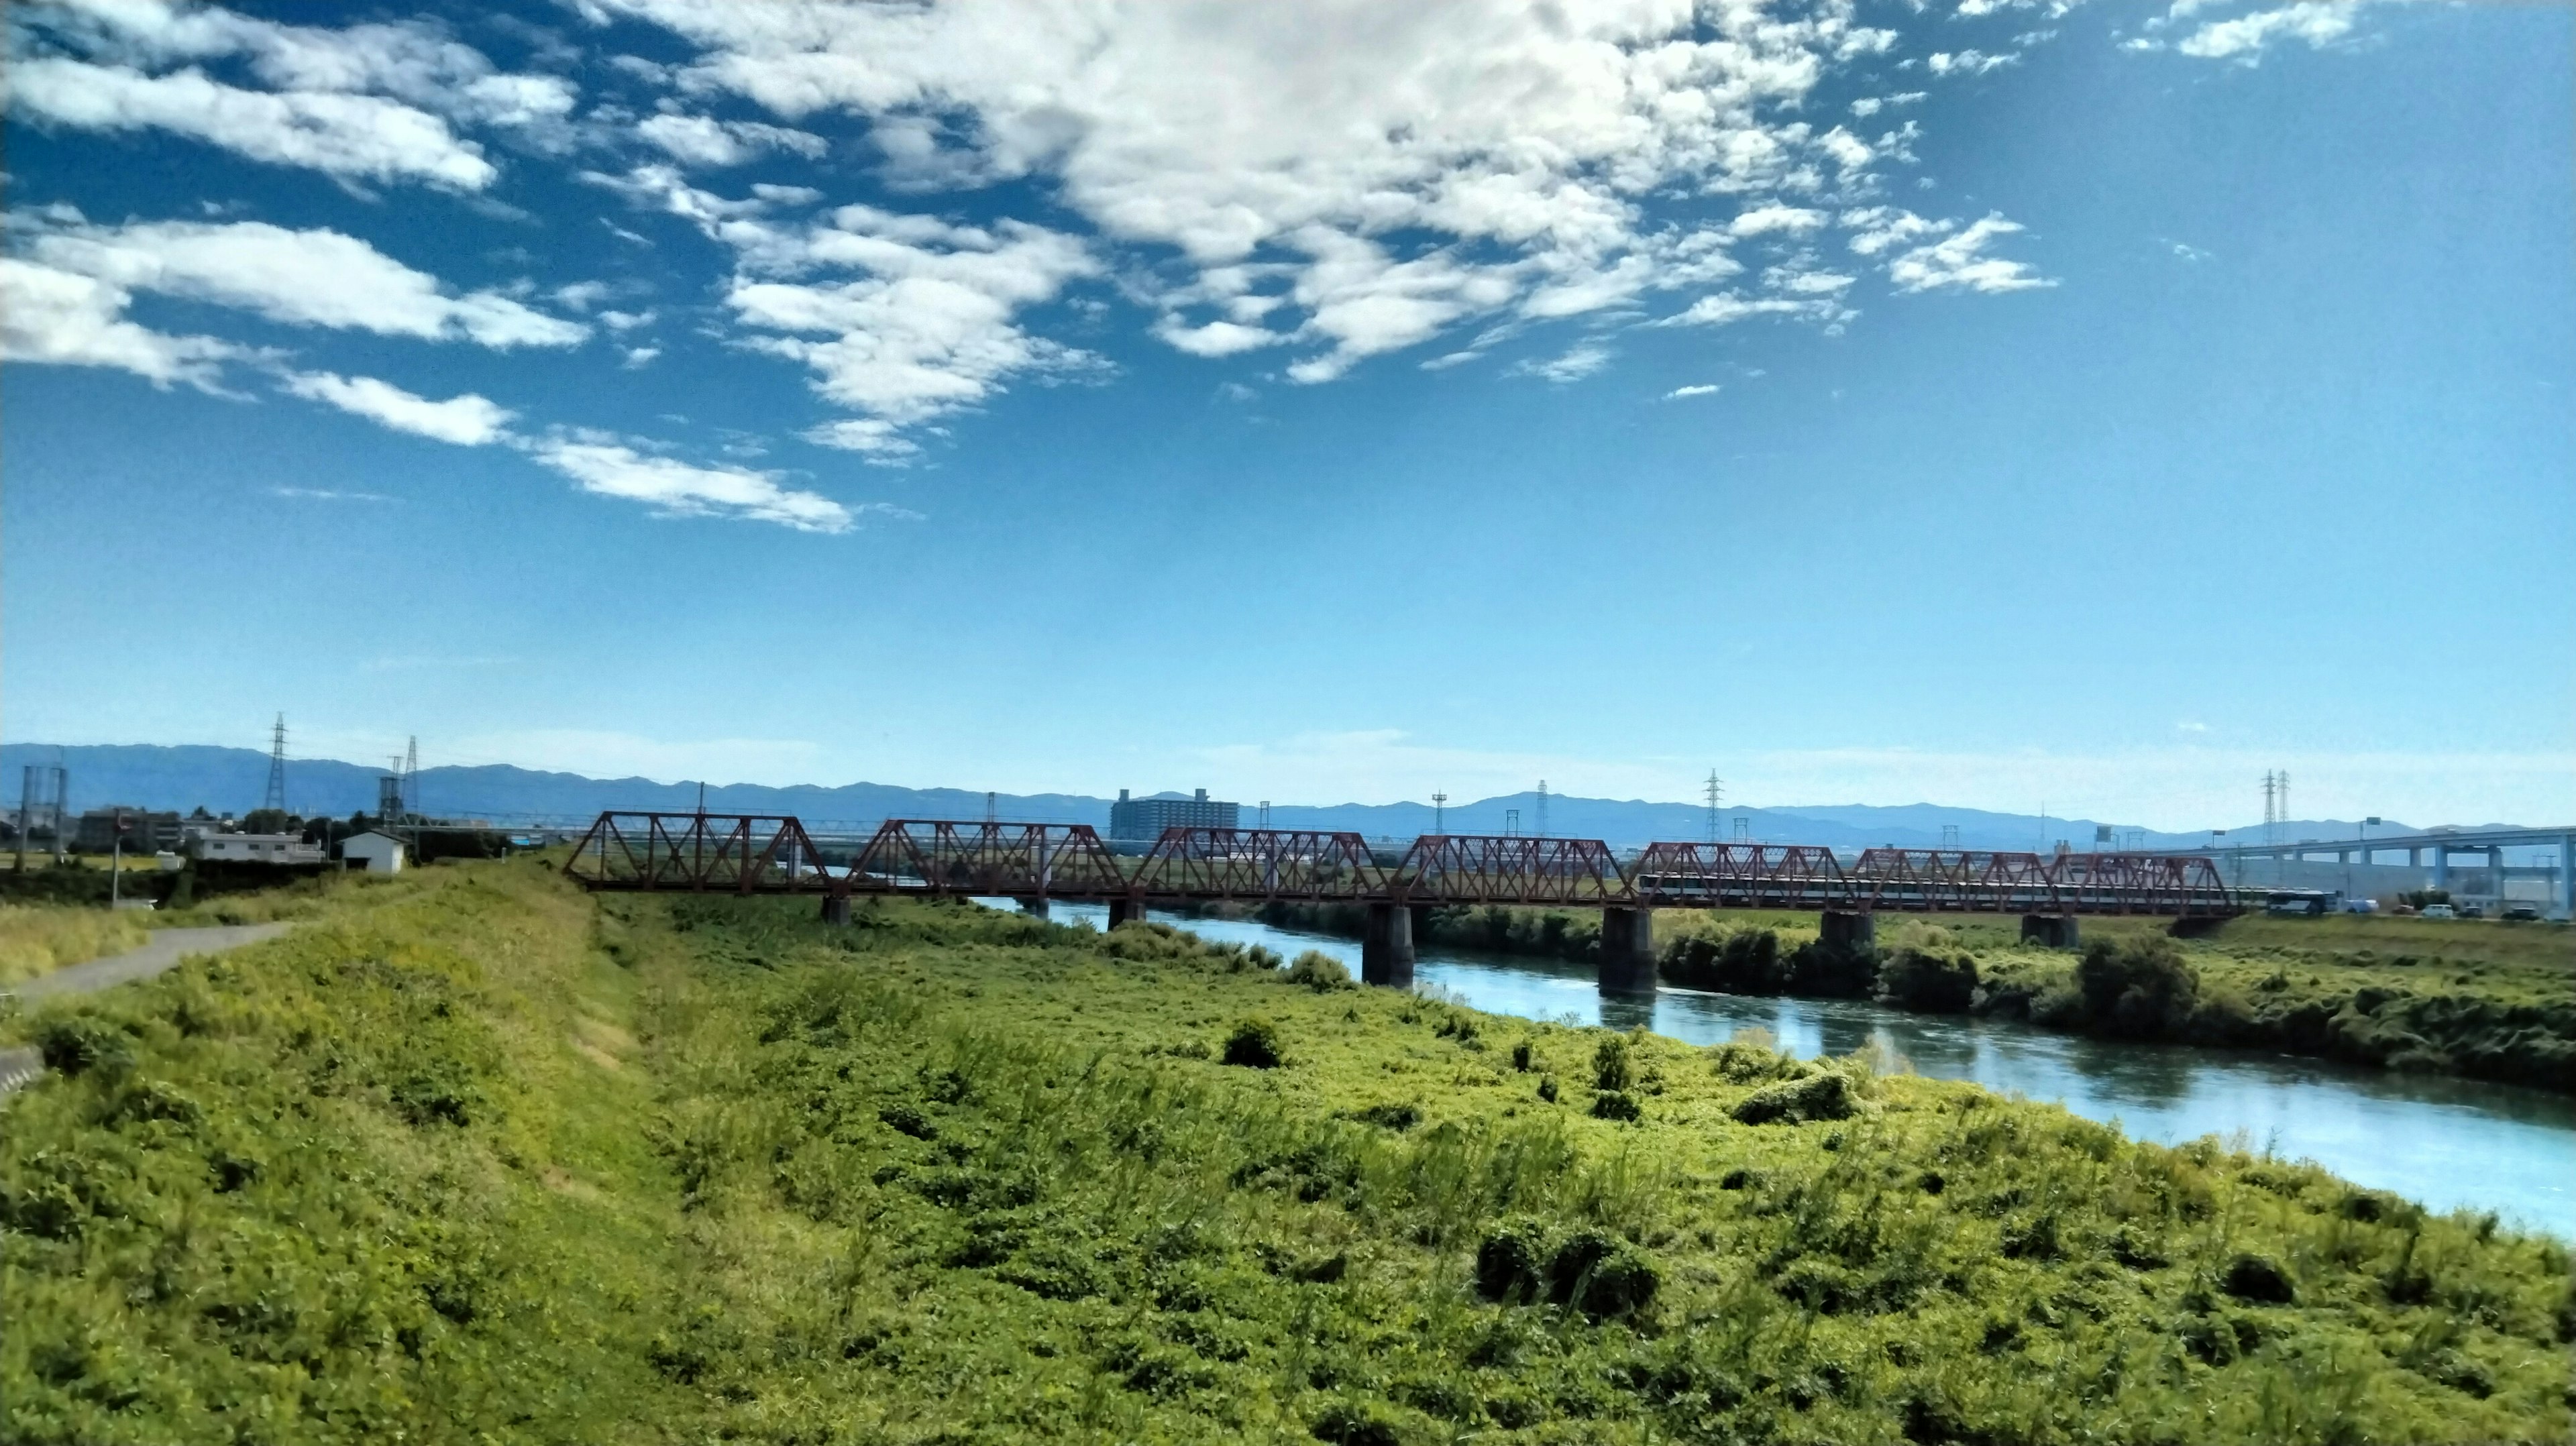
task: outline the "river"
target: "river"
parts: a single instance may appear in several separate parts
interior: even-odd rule
[[[2576,1241],[2576,1099],[2542,1091],[2445,1077],[2369,1071],[2295,1056],[2104,1041],[2053,1033],[2013,1022],[1912,1014],[1859,1001],[1734,996],[1664,988],[1650,999],[1601,995],[1589,965],[1434,947],[1417,952],[1416,986],[1437,986],[1479,1010],[1528,1018],[1649,1029],[1694,1044],[1712,1044],[1758,1026],[1799,1057],[1846,1054],[1876,1040],[1927,1077],[1972,1081],[1997,1092],[2056,1102],[2080,1116],[2117,1124],[2132,1137],[2170,1144],[2210,1135],[2288,1159],[2309,1159],[2356,1183],[2395,1191],[2432,1208],[2492,1211],[2511,1223]],[[1264,945],[1286,957],[1317,948],[1360,972],[1357,941],[1236,920],[1156,913],[1150,917],[1212,940]],[[1104,928],[1106,906],[1055,903],[1053,919]]]

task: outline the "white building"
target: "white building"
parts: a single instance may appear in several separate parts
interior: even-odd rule
[[[353,866],[363,863],[368,873],[398,873],[405,865],[405,847],[400,840],[384,833],[371,830],[348,837],[341,845],[343,860]]]
[[[327,863],[327,850],[320,845],[306,843],[298,834],[243,834],[190,829],[187,840],[187,852],[197,860],[261,863],[288,866],[318,866]]]

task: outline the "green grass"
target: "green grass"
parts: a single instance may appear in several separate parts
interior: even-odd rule
[[[1488,1016],[1425,997],[1291,984],[1253,958],[1149,926],[1100,935],[958,906],[867,905],[847,930],[812,923],[809,903],[581,896],[524,862],[437,868],[328,898],[287,938],[6,1025],[80,1071],[33,1086],[0,1119],[0,1437],[13,1441],[1462,1441],[2557,1441],[2569,1432],[2566,1343],[2576,1332],[2565,1247],[2208,1144],[2163,1150],[2062,1113],[1849,1060],[1804,1065],[1742,1042],[1717,1049]]]
[[[0,986],[18,983],[57,968],[137,947],[150,937],[135,911],[120,911],[65,905],[37,904],[0,904]]]

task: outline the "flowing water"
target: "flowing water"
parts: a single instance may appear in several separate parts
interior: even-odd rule
[[[2471,1208],[2576,1241],[2576,1099],[2541,1091],[2444,1077],[2368,1071],[2291,1056],[2085,1039],[2009,1022],[1911,1014],[1860,1001],[1748,997],[1665,988],[1650,998],[1602,995],[1589,965],[1433,947],[1417,952],[1416,986],[1437,986],[1477,1009],[1535,1019],[1649,1029],[1696,1045],[1720,1042],[1757,1026],[1801,1058],[1850,1053],[1875,1040],[1930,1077],[1972,1081],[1993,1090],[2061,1104],[2078,1115],[2117,1124],[2133,1137],[2171,1144],[2210,1134],[2288,1159],[2309,1159],[2356,1183],[2395,1191],[2438,1210]],[[1319,949],[1360,972],[1355,940],[1277,928],[1258,922],[1157,913],[1151,917],[1212,940],[1263,945],[1287,957]],[[1055,920],[1105,927],[1105,906],[1056,903]]]

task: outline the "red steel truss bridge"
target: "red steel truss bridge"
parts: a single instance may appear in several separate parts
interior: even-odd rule
[[[2024,935],[2065,947],[2076,942],[2075,916],[2115,914],[2216,919],[2242,910],[2207,857],[2142,854],[2041,854],[1964,850],[1869,849],[1848,865],[1826,847],[1656,842],[1625,863],[1599,840],[1476,835],[1424,835],[1392,857],[1350,832],[1168,828],[1142,856],[1119,856],[1087,825],[892,819],[864,839],[815,838],[794,815],[604,812],[577,843],[565,872],[593,890],[817,895],[826,919],[845,923],[857,897],[1010,897],[1039,912],[1049,900],[1107,902],[1112,928],[1152,907],[1229,902],[1342,903],[1366,908],[1362,974],[1371,983],[1411,985],[1415,921],[1433,908],[1497,904],[1601,908],[1600,979],[1605,990],[1652,991],[1651,915],[1656,908],[1770,908],[1821,912],[1827,942],[1867,942],[1876,912],[2021,914]]]
[[[862,842],[818,841],[790,815],[606,812],[581,836],[565,872],[594,890],[929,896],[954,895],[1171,904],[1282,901],[1441,906],[1497,904],[1643,908],[1772,908],[1841,913],[1899,912],[2224,917],[2241,910],[2207,857],[2131,853],[2041,854],[1947,849],[1869,849],[1848,865],[1828,848],[1790,845],[1654,843],[1625,864],[1601,840],[1425,834],[1392,859],[1371,849],[1358,833],[1172,827],[1141,856],[1117,856],[1089,825],[891,820]]]

